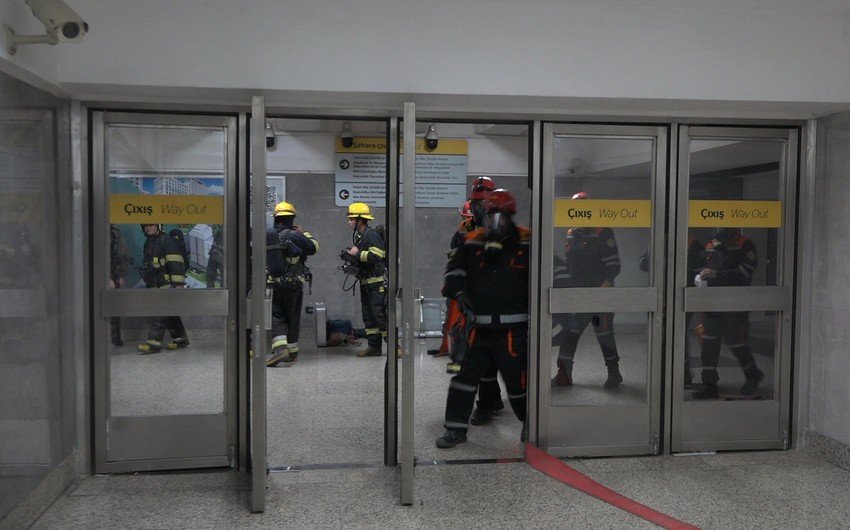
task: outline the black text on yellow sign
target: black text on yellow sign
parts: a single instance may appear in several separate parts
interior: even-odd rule
[[[740,201],[690,200],[689,205],[689,227],[706,227],[710,228],[721,227],[756,228],[778,228],[782,226],[782,201]]]
[[[386,143],[386,139],[382,137],[354,137],[351,147],[344,147],[340,138],[336,138],[336,153],[359,153],[382,154],[387,153]],[[468,144],[467,140],[459,139],[439,139],[438,146],[432,150],[427,149],[424,138],[416,138],[416,153],[422,155],[468,155]],[[402,144],[398,147],[401,153],[405,152]]]
[[[170,224],[222,224],[224,220],[224,201],[222,196],[162,195],[111,194],[110,198],[109,211],[109,222],[115,224],[135,223]]]
[[[634,227],[639,228],[652,226],[652,204],[650,200],[612,200],[590,199],[575,200],[569,199],[554,199],[554,227]]]

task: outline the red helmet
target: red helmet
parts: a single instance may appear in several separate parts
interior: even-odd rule
[[[462,206],[458,208],[459,213],[465,218],[472,218],[473,216],[471,205],[470,201],[466,201]]]
[[[511,214],[511,215],[516,213],[516,203],[512,194],[508,191],[504,189],[498,189],[491,192],[487,199],[485,201],[485,207],[487,212],[499,212]]]
[[[583,191],[576,193],[570,198],[575,199],[589,199],[590,197],[588,193]]]
[[[473,200],[481,200],[486,199],[491,192],[495,190],[495,185],[492,179],[485,176],[475,178],[472,184],[469,198]]]

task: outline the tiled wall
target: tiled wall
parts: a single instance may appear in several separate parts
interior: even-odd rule
[[[850,202],[850,113],[842,113],[823,119],[818,130],[818,170],[816,175],[812,313],[802,317],[811,319],[811,343],[809,352],[801,352],[810,356],[810,412],[809,429],[844,444],[850,444],[850,339],[850,225],[850,211],[847,207]]]
[[[69,130],[68,104],[4,74],[0,74],[0,522],[73,452],[75,429],[74,410],[75,398],[72,353],[68,338],[70,307],[63,295],[68,289],[73,278],[67,277],[72,261],[62,254],[62,239],[71,226],[60,213],[69,198],[60,196],[61,190],[68,190]]]

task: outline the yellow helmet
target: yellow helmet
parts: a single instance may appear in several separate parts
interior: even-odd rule
[[[363,218],[369,220],[374,220],[373,216],[371,216],[369,206],[364,203],[356,202],[358,203],[352,203],[348,208],[348,218],[354,218],[358,217]]]
[[[274,213],[274,217],[281,216],[295,216],[296,212],[295,207],[291,204],[287,202],[280,202],[275,206]]]

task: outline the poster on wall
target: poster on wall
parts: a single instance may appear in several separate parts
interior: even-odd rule
[[[354,202],[363,202],[371,206],[386,207],[387,151],[385,138],[355,137],[351,147],[344,147],[338,138],[336,144],[335,169],[335,202],[337,206],[345,207]],[[456,208],[466,200],[466,188],[468,153],[467,140],[441,139],[436,150],[427,150],[423,138],[417,138],[415,163],[416,179],[416,207],[433,208]],[[400,169],[400,181],[403,182],[403,174]],[[403,167],[403,152],[401,166]]]
[[[224,210],[224,179],[220,176],[167,176],[128,172],[110,174],[108,214],[110,226],[110,252],[112,252],[112,242],[118,235],[112,234],[113,230],[119,233],[126,255],[125,288],[146,288],[138,268],[144,264],[143,250],[146,239],[141,224],[159,224],[163,232],[180,236],[188,260],[185,282],[189,288],[214,288],[221,287]],[[115,274],[111,263],[110,274]]]

